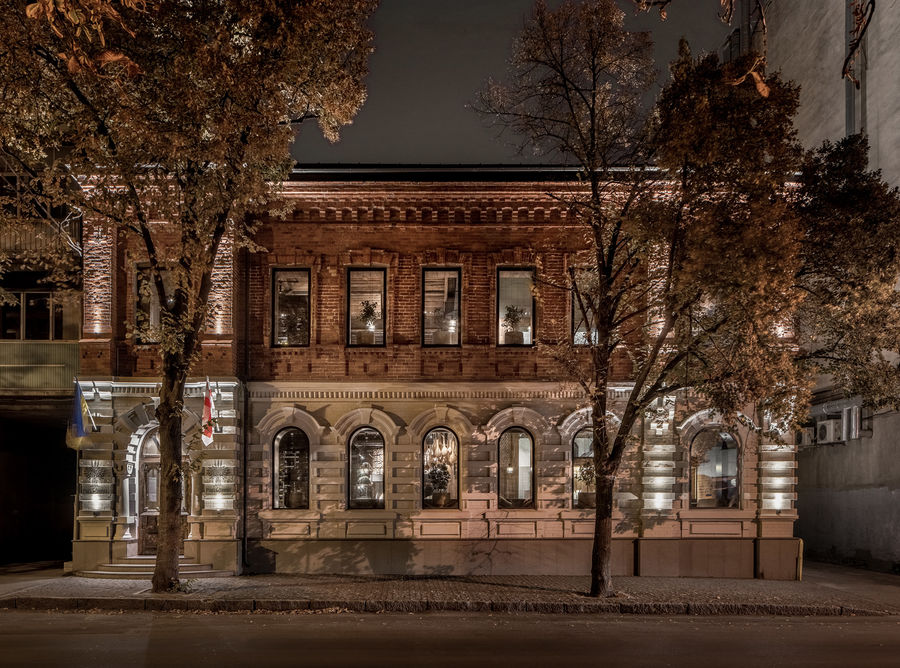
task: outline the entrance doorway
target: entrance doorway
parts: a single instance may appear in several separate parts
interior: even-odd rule
[[[158,430],[154,429],[145,436],[141,444],[137,480],[138,502],[138,552],[142,555],[156,555],[158,547],[159,523],[159,498],[161,475]],[[182,533],[179,553],[184,553],[184,541],[188,533],[187,513],[185,503],[191,493],[189,476],[184,476],[182,482],[182,498],[181,519]],[[188,478],[186,486],[184,478]]]

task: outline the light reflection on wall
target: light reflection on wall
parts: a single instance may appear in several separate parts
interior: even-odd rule
[[[83,238],[83,299],[84,331],[91,334],[111,333],[111,314],[113,287],[112,282],[113,235],[107,229],[86,220]]]
[[[222,239],[219,246],[212,273],[212,285],[209,297],[209,306],[207,320],[207,330],[218,335],[223,335],[231,332],[232,324],[232,305],[230,299],[233,288],[233,238],[231,234],[226,234]]]

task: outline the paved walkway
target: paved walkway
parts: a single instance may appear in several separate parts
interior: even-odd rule
[[[592,599],[583,595],[589,585],[586,577],[556,576],[431,577],[263,575],[185,580],[187,593],[151,594],[149,581],[92,579],[62,576],[62,568],[0,567],[0,608],[82,610],[189,610],[223,612],[273,611],[396,612],[461,611],[694,615],[900,615],[900,576],[806,562],[803,582],[706,578],[619,577],[614,580],[617,596],[611,599]]]

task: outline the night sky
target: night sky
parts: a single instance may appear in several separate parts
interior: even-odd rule
[[[476,163],[527,163],[468,106],[489,77],[503,80],[512,43],[532,5],[532,0],[383,0],[370,21],[375,34],[375,50],[370,59],[370,73],[367,79],[368,99],[351,126],[344,128],[340,142],[333,145],[324,140],[313,123],[304,124],[292,154],[303,163],[471,164]],[[720,0],[676,0],[670,7],[668,19],[662,23],[657,12],[637,14],[624,2],[629,30],[651,30],[655,44],[655,55],[661,83],[666,76],[667,64],[676,56],[679,37],[686,36],[695,53],[718,50],[731,29],[716,18]]]

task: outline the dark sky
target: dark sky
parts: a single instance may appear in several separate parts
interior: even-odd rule
[[[337,145],[325,141],[313,123],[304,126],[293,148],[293,155],[303,163],[411,163],[432,164],[519,163],[525,161],[467,106],[489,77],[503,79],[513,43],[533,0],[383,0],[370,21],[375,34],[375,51],[370,58],[370,73],[367,79],[368,99],[351,126],[345,128]],[[679,36],[686,36],[695,53],[719,49],[730,29],[718,20],[719,0],[676,0],[670,7],[668,19],[662,23],[657,12],[637,14],[625,4],[628,29],[652,31],[655,44],[654,53],[662,82],[668,62],[676,56]]]

